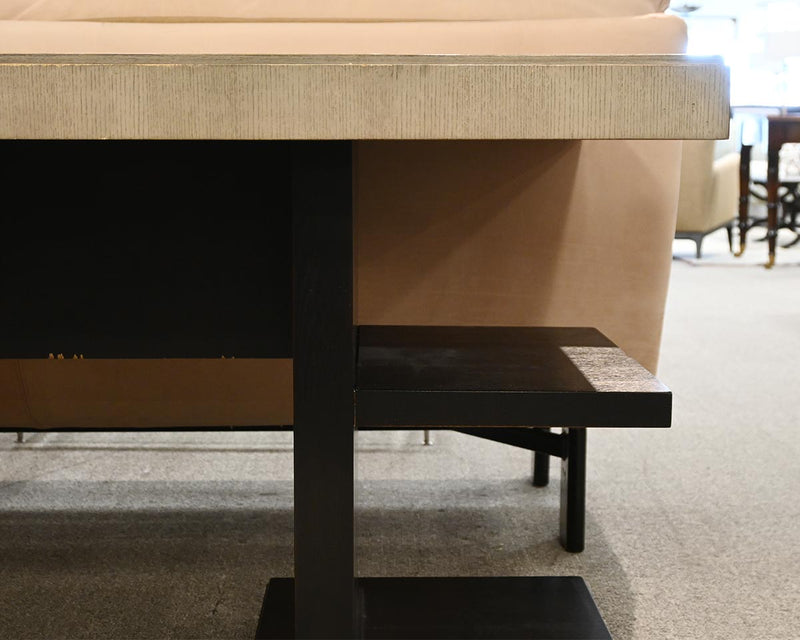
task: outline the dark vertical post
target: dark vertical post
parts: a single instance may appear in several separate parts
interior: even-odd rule
[[[294,251],[294,468],[295,638],[353,638],[355,605],[354,576],[354,354],[353,311],[352,145],[349,141],[293,142],[291,154]]]
[[[737,257],[742,255],[746,247],[746,235],[749,222],[750,173],[751,151],[753,146],[742,144],[740,151],[740,162],[739,175],[740,173],[738,224],[739,230],[739,251],[735,254]]]
[[[777,128],[770,123],[769,127],[767,181],[767,235],[769,256],[766,266],[771,269],[775,262],[776,241],[778,232],[779,184],[779,153],[782,145],[782,141],[775,132]]]
[[[568,441],[568,455],[562,462],[560,521],[560,540],[565,550],[576,553],[583,551],[585,543],[585,512],[586,490],[586,428],[571,428],[566,430]]]
[[[549,485],[550,454],[543,452],[537,451],[533,453],[533,486],[540,487],[545,487]],[[543,430],[549,433],[551,429],[547,428]]]

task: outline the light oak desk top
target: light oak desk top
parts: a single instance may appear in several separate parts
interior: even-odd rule
[[[0,55],[0,138],[77,139],[555,139],[692,139],[728,137],[728,72],[719,58],[694,58],[678,55],[592,56],[431,56],[127,55]]]

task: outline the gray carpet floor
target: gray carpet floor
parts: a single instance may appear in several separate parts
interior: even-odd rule
[[[693,244],[676,242],[659,377],[674,391],[674,423],[670,430],[594,430],[589,433],[587,548],[582,554],[567,554],[558,545],[558,465],[553,465],[551,486],[540,490],[530,485],[530,453],[451,432],[436,433],[433,447],[422,446],[419,432],[378,432],[358,435],[358,571],[360,575],[582,575],[586,580],[615,639],[696,638],[800,638],[800,446],[797,431],[800,421],[800,249],[781,251],[776,268],[768,272],[758,265],[764,245],[752,242],[743,262],[726,259],[723,232],[706,241],[704,261],[692,261]],[[277,433],[119,434],[30,434],[18,445],[12,434],[0,434],[0,638],[252,638],[267,578],[292,573],[292,472],[290,435]]]

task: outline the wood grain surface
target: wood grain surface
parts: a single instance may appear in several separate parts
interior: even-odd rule
[[[721,59],[678,56],[384,56],[0,55],[0,138],[43,139],[683,139],[728,137],[730,79]]]
[[[359,427],[399,428],[417,426],[432,428],[453,426],[668,427],[671,421],[671,391],[595,328],[519,327],[370,326],[358,328],[357,377],[357,422]]]

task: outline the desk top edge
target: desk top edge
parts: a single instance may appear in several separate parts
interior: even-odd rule
[[[19,55],[0,55],[0,139],[239,139],[243,140],[518,139],[692,139],[728,137],[729,116],[729,76],[721,58],[698,58],[681,55],[551,56],[430,56],[134,55]]]

